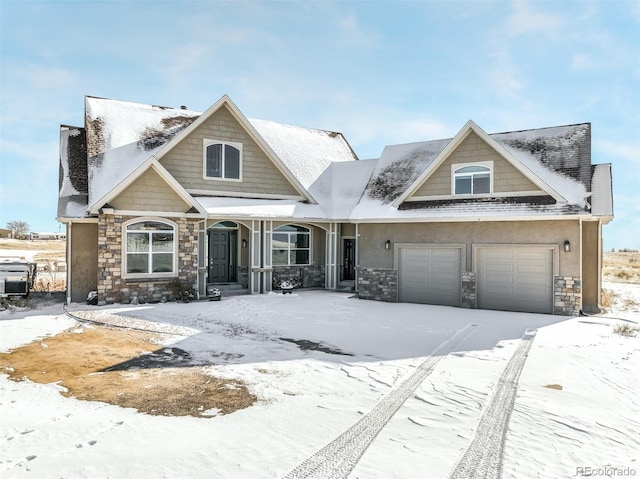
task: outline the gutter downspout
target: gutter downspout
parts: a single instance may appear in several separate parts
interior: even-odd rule
[[[358,280],[359,276],[358,273],[358,269],[360,265],[359,258],[359,246],[360,242],[359,223],[355,223],[355,234],[356,238],[355,247],[355,270],[354,268],[355,275],[355,279],[354,288],[355,292],[359,292],[359,287]]]
[[[67,264],[66,281],[66,291],[67,295],[66,300],[66,304],[69,305],[71,304],[71,277],[72,265],[71,248],[72,236],[71,238],[72,223],[70,222],[66,224],[67,241],[66,248],[66,260]]]

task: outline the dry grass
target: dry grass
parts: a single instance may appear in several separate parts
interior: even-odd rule
[[[624,323],[618,323],[614,328],[614,333],[629,337],[635,337],[638,332],[640,332],[640,327],[629,323]]]
[[[609,252],[604,254],[603,269],[603,281],[640,284],[640,252]]]
[[[45,258],[53,256],[55,260],[59,257],[64,258],[66,242],[65,240],[26,240],[2,239],[0,242],[0,255],[4,255],[8,254],[7,251],[14,250],[40,251]]]
[[[257,400],[241,381],[216,378],[206,373],[204,368],[190,365],[183,357],[163,354],[167,349],[158,346],[159,335],[145,332],[99,327],[83,328],[81,332],[68,331],[18,348],[8,353],[0,353],[0,369],[16,382],[26,378],[39,383],[58,383],[66,389],[63,395],[83,400],[100,401],[123,407],[130,407],[151,415],[208,417],[217,414],[227,414],[250,406]]]

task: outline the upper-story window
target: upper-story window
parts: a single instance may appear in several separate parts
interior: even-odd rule
[[[306,265],[310,264],[310,230],[302,226],[288,224],[276,228],[272,233],[272,265]]]
[[[126,225],[125,252],[126,275],[134,275],[138,276],[151,275],[169,276],[174,274],[176,269],[175,262],[176,254],[175,225],[157,221],[138,221]]]
[[[467,195],[486,194],[491,193],[491,168],[488,166],[477,164],[464,166],[458,165],[454,165],[453,172],[453,186],[455,195]]]
[[[241,180],[242,153],[242,145],[238,143],[234,143],[211,140],[204,140],[204,178],[231,180]]]

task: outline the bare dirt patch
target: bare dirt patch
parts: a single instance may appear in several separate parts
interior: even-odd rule
[[[205,368],[189,365],[188,357],[176,348],[165,348],[158,345],[161,335],[146,332],[117,329],[96,326],[79,328],[31,343],[7,353],[0,353],[0,371],[8,374],[12,380],[19,381],[26,378],[37,383],[58,383],[67,390],[62,395],[83,400],[100,401],[123,407],[130,407],[151,415],[208,417],[218,414],[227,414],[250,406],[257,400],[241,381],[217,378],[206,373]]]

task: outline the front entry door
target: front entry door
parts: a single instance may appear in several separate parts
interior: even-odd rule
[[[211,230],[209,233],[209,258],[208,271],[209,283],[231,282],[236,280],[235,258],[237,249],[236,241],[237,235],[237,231],[223,231]]]
[[[342,280],[355,280],[354,264],[355,265],[355,239],[343,239],[343,271]]]

